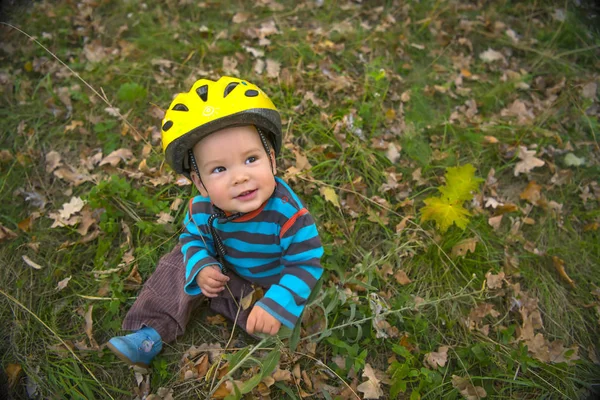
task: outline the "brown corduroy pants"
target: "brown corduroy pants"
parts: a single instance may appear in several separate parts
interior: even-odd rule
[[[191,296],[184,292],[185,276],[185,267],[180,245],[177,245],[172,251],[161,258],[154,272],[145,283],[138,297],[124,319],[122,326],[124,330],[134,331],[146,326],[152,327],[159,333],[164,342],[171,342],[184,333],[192,311],[197,308],[205,297],[203,295]],[[252,307],[245,310],[240,309],[238,314],[238,306],[241,298],[253,291],[251,283],[229,271],[230,280],[228,284],[230,291],[226,288],[215,298],[210,299],[210,309],[233,321],[237,320],[236,324],[246,331],[246,322]]]

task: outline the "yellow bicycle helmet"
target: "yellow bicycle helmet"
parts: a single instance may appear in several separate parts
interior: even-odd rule
[[[189,92],[178,94],[169,107],[162,122],[162,144],[167,162],[177,173],[181,173],[189,177],[191,167],[188,152],[200,140],[216,131],[233,126],[253,125],[270,139],[276,156],[278,155],[281,147],[282,136],[280,115],[273,103],[266,94],[255,85],[243,80],[232,77],[224,76],[216,81],[201,79],[195,82]]]

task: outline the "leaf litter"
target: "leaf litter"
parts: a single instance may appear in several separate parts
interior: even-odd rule
[[[108,171],[113,171],[112,167],[124,167],[119,173],[125,174],[132,179],[140,179],[144,184],[153,178],[156,186],[165,185],[175,182],[177,178],[170,174],[164,174],[147,166],[145,156],[136,171],[132,171],[133,152],[131,156],[126,151],[121,154],[112,154],[103,158],[101,153],[96,153],[96,160],[88,160],[87,168],[82,164],[76,168],[69,165],[59,157],[53,154],[49,158],[46,154],[46,167],[58,178],[74,186],[80,185],[86,182],[97,182],[96,178],[88,173],[101,164]],[[447,96],[463,96],[469,93],[468,82],[475,82],[479,79],[490,79],[475,68],[479,53],[479,59],[487,64],[484,68],[495,71],[501,68],[509,68],[506,64],[511,63],[510,68],[515,67],[514,62],[517,57],[505,48],[494,47],[499,51],[490,48],[480,53],[485,47],[481,47],[477,53],[473,53],[473,44],[478,49],[478,44],[465,38],[459,38],[458,43],[469,55],[459,54],[463,64],[455,71],[460,79],[453,77],[447,80],[455,86],[439,85],[431,85],[436,96],[442,95]],[[513,296],[516,304],[525,302],[527,311],[519,314],[523,319],[521,326],[523,335],[518,337],[522,340],[529,340],[537,357],[544,357],[544,351],[557,355],[552,357],[548,356],[548,360],[558,360],[562,358],[567,359],[563,344],[557,341],[551,342],[545,339],[540,331],[542,330],[541,315],[535,312],[536,305],[531,302],[524,300],[527,296],[521,291],[519,295]],[[245,27],[241,35],[246,35],[254,41],[252,51],[246,50],[254,57],[262,57],[256,60],[265,63],[259,70],[262,75],[270,60],[278,63],[279,61],[272,59],[263,60],[264,55],[258,47],[262,49],[268,49],[272,42],[277,43],[273,35],[282,33],[285,25],[281,25],[277,19],[268,21],[259,25],[244,24],[251,21],[253,13],[236,12],[233,18],[233,22]],[[507,108],[501,111],[499,116],[519,124],[528,125],[532,123],[541,110],[562,88],[559,81],[557,85],[550,84],[540,92],[540,98],[527,98],[511,99]],[[515,176],[526,175],[539,171],[535,169],[547,164],[548,169],[554,168],[552,162],[553,158],[546,153],[544,148],[528,151],[526,146],[519,146],[515,153],[519,159],[514,171]],[[344,194],[336,189],[320,194],[335,207],[348,213],[352,212],[355,219],[369,212],[368,220],[383,221],[386,217],[385,213],[381,213],[359,206],[357,201],[352,200],[352,196]],[[509,199],[494,195],[495,206],[490,205],[494,211],[490,211],[492,221],[497,229],[501,229],[500,223],[504,215],[506,219],[504,224],[509,223],[510,213],[522,213],[520,209],[509,201],[518,202],[514,197]],[[95,41],[84,46],[84,57],[94,63],[100,63],[112,60],[117,56],[117,52],[99,42]],[[393,194],[404,190],[401,186],[402,178],[401,174],[396,175],[392,172],[385,171],[387,180],[386,184],[381,186],[379,198],[375,203],[389,207],[393,207],[398,204],[389,201],[390,197],[385,197],[383,193]],[[477,118],[481,111],[482,107],[481,103],[477,104],[478,100],[468,98],[456,111],[460,115],[452,123],[461,124],[477,123]],[[90,213],[85,207],[69,214],[69,209],[64,207],[58,213],[60,217],[62,212],[66,219],[79,218],[81,220],[70,226],[78,225],[81,236],[94,225],[93,218]],[[506,35],[513,42],[529,43],[525,33],[517,28],[511,29],[506,29],[506,25],[497,22],[497,27],[492,23],[485,27],[488,33]],[[466,398],[470,396],[484,397],[485,391],[481,392],[482,388],[469,383],[469,379],[452,376],[452,385]],[[376,396],[379,392],[381,381],[377,382],[377,376],[370,364],[366,363],[362,377],[368,379],[362,388],[368,390],[360,392],[370,396]],[[470,316],[475,325],[480,326],[487,320],[491,320],[498,317],[499,306],[487,304],[483,306]],[[321,91],[315,90],[301,101],[303,109],[308,109],[313,106],[324,107],[331,104],[331,96],[327,96]],[[504,290],[508,293],[512,293],[505,275],[502,271],[499,275],[486,274],[486,287],[495,293]],[[364,123],[356,112],[352,118],[346,118],[347,123],[344,129],[349,133],[364,141],[368,132],[362,128]],[[332,41],[316,35],[315,43],[312,43],[314,49],[324,54],[339,51],[342,47]],[[368,26],[379,33],[391,25],[397,17],[390,16],[392,19],[385,19],[379,15],[380,22],[375,19],[360,21],[364,26]],[[534,186],[532,192],[520,198],[531,204],[543,207],[544,202],[549,203],[545,197],[550,195],[540,190],[537,194]],[[392,163],[401,162],[400,152],[404,151],[394,142],[389,142],[388,147],[383,148],[383,153]],[[343,91],[349,87],[356,87],[351,84],[342,83],[334,85],[335,79],[351,74],[330,70],[328,77],[330,80],[328,84],[335,88],[333,92]],[[177,64],[168,60],[164,60],[156,67],[162,69],[163,77],[162,83],[173,84],[166,80],[169,75],[175,76]],[[267,68],[267,77],[271,79],[279,79],[284,80],[286,75],[286,66],[271,63],[271,69]],[[588,83],[577,86],[583,97],[591,100],[596,98],[597,89],[595,84]],[[587,184],[581,186],[582,201],[592,203],[598,200],[592,187]],[[573,282],[566,273],[564,260],[557,261],[553,259],[553,263],[562,279],[569,285]],[[411,101],[418,97],[418,93],[413,94],[405,89],[400,97],[396,92],[389,95],[395,95],[409,107]],[[411,282],[406,272],[399,270],[393,275],[399,285],[405,285]],[[70,98],[66,97],[65,89],[57,93],[62,104],[58,103],[52,107],[60,107],[69,109]],[[480,21],[465,21],[460,23],[460,30],[464,28],[464,32],[475,31]],[[565,165],[572,167],[584,166],[582,164],[576,165],[581,161],[570,156],[580,153],[565,153],[568,155],[563,158]],[[242,71],[242,64],[236,54],[236,59],[232,58],[228,60],[228,66],[234,71]],[[426,23],[430,27],[432,35],[444,36],[434,18]],[[509,70],[503,74],[508,79],[521,79],[528,71],[513,72]],[[17,235],[0,225],[0,240],[13,238]],[[416,41],[406,41],[405,47],[422,51],[425,47]],[[283,6],[273,2],[260,2],[256,7],[265,7],[271,9],[278,9]],[[421,186],[429,183],[414,171],[413,176],[414,181]],[[527,83],[519,81],[515,84],[521,94],[528,90]],[[386,115],[390,121],[397,121],[401,112],[395,111]],[[396,232],[405,234],[407,218],[403,223],[397,224]],[[512,249],[507,251],[507,260],[515,259],[519,253]],[[200,361],[198,365],[205,365],[210,357],[205,353],[196,361]],[[355,4],[344,5],[340,6],[358,13],[359,6]],[[44,63],[37,60],[34,69],[39,72],[44,72]],[[498,145],[505,139],[497,134],[498,138],[487,140],[491,144]],[[78,130],[84,126],[72,121],[68,126],[70,130]],[[352,33],[352,23],[347,24],[339,24],[342,30]],[[326,68],[316,64],[312,67],[307,67],[306,71],[318,71]],[[296,379],[305,381],[306,370],[299,373]],[[132,268],[130,276],[133,281],[137,281],[136,269]],[[169,223],[170,214],[162,213],[160,217]],[[433,160],[443,160],[443,154],[438,152]],[[166,389],[159,395],[162,399],[170,395]],[[444,74],[443,69],[434,67],[436,73]],[[561,265],[567,279],[562,276],[560,269],[557,265]],[[291,378],[291,372],[286,370],[278,370],[290,375],[288,383]],[[357,77],[348,77],[346,82],[352,82]],[[91,332],[91,309],[88,309],[90,322],[90,334]],[[443,365],[434,361],[436,357],[431,362],[443,368]],[[469,257],[469,250],[465,250],[463,256]],[[81,29],[89,30],[94,29],[86,25]],[[407,20],[406,25],[415,24],[414,21]],[[528,217],[522,217],[520,221],[526,223]],[[555,18],[564,19],[564,12]],[[513,233],[520,234],[520,225]],[[444,353],[441,346],[437,352],[428,353]],[[536,180],[544,185],[545,191],[547,186],[536,177]],[[345,139],[340,145],[344,146],[347,144]],[[86,313],[86,335],[88,329]],[[232,393],[230,385],[227,393]],[[536,334],[531,338],[532,330]],[[547,95],[547,99],[543,99],[543,95]],[[532,86],[537,88],[535,81]],[[177,207],[170,209],[175,212]],[[437,358],[441,361],[442,354]],[[189,181],[181,180],[185,182],[189,185]],[[453,221],[457,226],[461,224]],[[382,329],[378,323],[377,328]],[[588,225],[593,227],[593,222]],[[88,17],[92,15],[90,10]],[[89,217],[85,217],[87,211]],[[277,380],[274,374],[273,379]],[[232,13],[227,18],[231,18]],[[223,65],[225,70],[225,61]],[[477,211],[476,207],[472,208]]]

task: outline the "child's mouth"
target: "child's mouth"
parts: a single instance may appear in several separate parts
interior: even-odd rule
[[[237,199],[241,199],[242,200],[252,198],[253,196],[257,191],[256,189],[252,190],[251,190],[243,192],[236,197]]]

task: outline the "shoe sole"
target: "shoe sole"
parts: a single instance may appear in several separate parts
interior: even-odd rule
[[[135,366],[143,368],[149,368],[149,365],[144,363],[139,362],[137,363],[132,362],[128,357],[117,349],[114,345],[109,342],[108,344],[107,342],[107,347],[122,361],[131,366]]]

